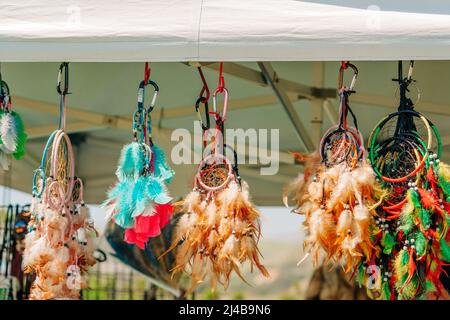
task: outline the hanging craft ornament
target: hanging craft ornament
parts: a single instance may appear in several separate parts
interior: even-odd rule
[[[19,114],[11,110],[11,99],[9,87],[5,81],[3,81],[0,72],[0,170],[9,170],[10,158],[12,156],[16,159],[21,159],[25,153],[25,144],[27,139],[27,135],[25,132],[23,122]]]
[[[191,278],[191,285],[187,292],[191,292],[209,276],[212,292],[214,293],[218,284],[222,285],[227,288],[233,271],[245,282],[242,272],[242,266],[249,260],[252,272],[255,265],[265,277],[269,277],[269,273],[260,261],[260,253],[257,246],[261,235],[260,220],[260,213],[251,202],[247,183],[240,178],[237,163],[237,154],[231,147],[224,144],[223,137],[224,122],[226,118],[228,91],[225,87],[220,87],[225,84],[221,75],[219,86],[213,93],[214,111],[208,113],[214,115],[216,124],[209,152],[200,163],[194,180],[194,189],[178,205],[183,214],[177,224],[172,246],[167,252],[177,247],[176,260],[176,267],[172,268],[173,274],[184,270]],[[221,91],[224,95],[224,103],[222,115],[217,111],[216,100],[217,96]],[[234,165],[225,155],[225,148],[234,152]],[[206,132],[209,128],[209,121],[204,122],[199,115],[204,133],[202,137],[206,137]],[[207,118],[208,118],[207,99],[201,95],[198,101],[204,103]],[[198,103],[195,110],[198,112]]]
[[[93,239],[97,234],[93,222],[89,217],[88,209],[83,200],[83,181],[74,175],[75,170],[74,157],[71,141],[65,130],[66,96],[68,92],[68,63],[62,63],[59,70],[57,90],[60,95],[60,109],[59,128],[51,134],[45,146],[40,166],[35,172],[33,180],[31,218],[28,227],[30,232],[26,235],[23,264],[24,272],[34,274],[35,278],[30,293],[30,299],[36,300],[59,299],[80,299],[80,290],[87,287],[86,276],[89,266],[95,265],[96,261],[93,256],[94,246]],[[61,77],[64,72],[65,78],[65,87],[61,90]]]
[[[338,262],[344,265],[347,272],[354,270],[360,261],[370,261],[371,246],[369,226],[377,204],[373,197],[380,189],[376,182],[374,173],[369,163],[366,161],[362,135],[358,129],[356,118],[349,105],[349,97],[353,90],[358,74],[357,68],[349,62],[344,62],[340,68],[339,85],[340,106],[339,111],[339,123],[328,130],[320,141],[319,151],[310,155],[294,154],[298,161],[305,164],[304,172],[297,177],[286,189],[284,195],[284,202],[287,207],[288,198],[292,193],[296,206],[294,212],[305,216],[304,227],[308,234],[304,243],[305,255],[299,264],[312,254],[314,259],[317,264],[320,248],[326,252],[326,263],[333,262]],[[354,74],[350,87],[343,86],[344,71],[349,67],[353,68]],[[353,119],[354,127],[348,126],[347,117],[349,112]]]
[[[149,238],[159,236],[162,230],[170,221],[173,211],[173,206],[169,203],[172,199],[168,194],[166,184],[170,182],[174,175],[174,171],[169,167],[163,150],[152,142],[152,134],[151,112],[154,108],[159,90],[158,85],[150,79],[150,70],[146,64],[144,80],[140,83],[138,93],[138,105],[133,117],[133,142],[124,146],[121,153],[116,174],[118,181],[108,192],[108,198],[103,204],[107,211],[107,217],[113,219],[116,224],[125,229],[124,242],[135,244],[143,250]],[[144,104],[145,90],[149,84],[154,90],[150,105],[146,108]]]
[[[442,147],[438,131],[431,121],[413,109],[415,104],[407,95],[410,85],[415,82],[412,78],[413,62],[411,61],[408,76],[403,78],[401,60],[398,68],[398,79],[393,79],[399,83],[400,103],[398,111],[385,117],[374,129],[369,140],[369,155],[372,165],[380,180],[387,195],[377,209],[377,217],[372,226],[372,253],[370,263],[361,263],[359,267],[358,279],[361,284],[372,283],[368,288],[368,293],[375,298],[384,299],[427,299],[450,298],[440,280],[444,265],[450,263],[450,253],[448,229],[450,204],[450,167],[440,161]],[[378,270],[376,279],[367,279],[372,276],[366,272],[367,267]]]

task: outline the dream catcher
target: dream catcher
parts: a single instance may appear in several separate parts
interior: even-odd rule
[[[143,250],[149,238],[159,236],[163,228],[169,223],[172,216],[173,208],[170,203],[171,199],[165,185],[172,180],[174,173],[167,163],[163,150],[153,143],[152,136],[151,112],[154,109],[159,88],[157,84],[149,78],[150,70],[146,62],[145,79],[140,83],[138,93],[138,105],[133,117],[133,142],[124,146],[121,153],[116,174],[118,181],[108,192],[108,198],[103,205],[106,209],[108,218],[112,218],[116,224],[125,229],[124,242],[135,244]],[[154,89],[151,104],[146,108],[144,104],[145,90],[149,85]]]
[[[371,246],[369,226],[377,203],[373,198],[378,189],[373,170],[366,161],[362,135],[358,129],[355,115],[349,105],[349,96],[353,93],[353,89],[358,73],[357,67],[345,61],[340,68],[339,85],[340,106],[339,111],[339,123],[327,130],[320,143],[319,152],[308,155],[295,154],[296,158],[305,164],[304,173],[299,175],[286,189],[284,199],[286,205],[289,194],[293,194],[296,205],[294,212],[305,215],[304,227],[308,234],[303,246],[307,253],[299,264],[312,253],[317,264],[319,250],[323,249],[327,256],[326,262],[338,262],[344,265],[347,272],[353,270],[361,260],[370,261]],[[355,71],[350,87],[343,86],[344,71],[349,67]],[[352,117],[354,126],[349,126],[347,122],[348,113]]]
[[[411,77],[414,64],[411,60],[408,76],[403,79],[402,64],[400,60],[398,79],[393,79],[399,83],[400,104],[397,112],[389,115],[379,122],[369,138],[369,154],[371,163],[383,186],[385,197],[380,199],[382,205],[377,208],[376,218],[373,224],[372,251],[370,263],[362,263],[359,268],[359,281],[367,285],[367,267],[376,270],[377,275],[370,275],[369,294],[382,299],[427,299],[448,298],[448,294],[439,279],[443,272],[443,266],[450,262],[450,252],[448,230],[450,203],[450,167],[440,161],[442,147],[438,131],[432,122],[414,109],[414,102],[406,95],[414,81]]]
[[[216,286],[220,284],[227,288],[233,271],[245,282],[242,273],[242,266],[246,261],[250,261],[251,271],[255,265],[264,276],[268,277],[269,273],[260,261],[260,254],[257,246],[261,235],[260,223],[259,219],[260,213],[250,201],[248,184],[240,178],[237,163],[237,155],[231,147],[224,144],[223,134],[226,117],[228,92],[224,85],[222,72],[220,72],[219,87],[213,92],[214,112],[209,112],[207,103],[209,94],[203,75],[204,86],[195,109],[199,112],[199,103],[204,103],[206,114],[214,114],[216,126],[210,148],[199,165],[194,181],[194,189],[179,203],[180,211],[184,213],[180,218],[176,227],[172,246],[168,251],[178,246],[176,256],[176,266],[172,269],[173,273],[184,271],[191,276],[191,286],[187,292],[191,292],[209,276],[212,291],[215,292]],[[219,93],[223,93],[224,101],[222,115],[217,111],[216,100]],[[206,137],[210,125],[204,123],[199,113],[199,118],[204,132],[203,137]],[[225,150],[233,150],[234,158],[234,164],[225,156]],[[201,94],[206,92],[206,97]]]
[[[25,145],[27,138],[22,120],[18,113],[11,110],[11,99],[9,87],[5,81],[3,81],[0,72],[0,169],[5,170],[9,169],[11,155],[16,159],[21,159],[25,153]]]
[[[97,235],[93,222],[89,217],[88,209],[83,200],[83,181],[74,175],[75,170],[74,155],[69,135],[65,132],[66,122],[66,96],[68,92],[68,63],[62,63],[59,69],[57,90],[60,95],[60,110],[59,129],[52,133],[45,146],[40,167],[35,171],[32,190],[33,198],[31,209],[31,219],[28,225],[29,232],[26,236],[23,262],[24,272],[34,274],[35,278],[31,288],[30,299],[34,300],[61,299],[80,299],[80,290],[87,287],[86,276],[89,266],[94,265],[96,261],[93,256],[94,248],[93,238]],[[63,74],[64,72],[64,88],[61,88]]]

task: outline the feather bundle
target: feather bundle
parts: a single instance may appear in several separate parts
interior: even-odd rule
[[[46,173],[34,182],[44,186],[41,193],[33,192],[33,199],[31,207],[31,218],[28,226],[29,232],[25,238],[25,248],[23,258],[24,273],[33,273],[35,277],[30,293],[30,299],[38,300],[59,299],[80,299],[80,289],[86,288],[87,284],[85,279],[88,268],[96,263],[93,254],[95,247],[92,239],[97,233],[92,220],[89,219],[89,212],[83,201],[83,185],[80,179],[73,176],[74,169],[71,143],[65,132],[58,130],[51,137],[48,145],[51,145],[52,156],[48,166],[42,166],[39,170]],[[47,163],[44,156],[43,163]],[[46,180],[45,176],[50,176]],[[58,194],[55,190],[60,190]]]
[[[212,194],[202,189],[197,187],[180,202],[178,207],[180,211],[184,213],[179,220],[176,228],[172,246],[168,251],[177,247],[176,258],[176,267],[171,271],[175,272],[184,271],[191,276],[191,284],[189,291],[193,290],[209,276],[212,291],[215,291],[217,284],[221,284],[227,289],[233,271],[245,282],[242,273],[242,266],[248,261],[252,271],[255,266],[265,277],[269,277],[269,273],[260,260],[260,254],[257,246],[261,234],[260,221],[260,213],[250,201],[248,184],[242,180],[240,185],[236,180],[232,180],[226,187]]]
[[[156,146],[149,147],[145,143],[131,142],[122,149],[116,174],[118,181],[108,192],[108,198],[102,205],[107,211],[107,219],[112,218],[116,224],[125,229],[124,242],[135,244],[143,250],[150,237],[155,237],[161,234],[161,230],[169,223],[174,209],[170,203],[172,199],[168,194],[166,183],[170,182],[174,174],[167,163],[163,150]]]
[[[376,180],[371,166],[365,161],[360,161],[353,169],[345,162],[328,167],[323,164],[317,164],[317,156],[313,155],[302,157],[311,163],[305,163],[305,168],[310,168],[308,175],[300,176],[287,188],[284,195],[285,200],[291,193],[296,206],[293,212],[305,215],[304,227],[308,235],[304,245],[308,255],[318,256],[318,250],[323,249],[327,255],[327,261],[333,260],[346,264],[345,270],[349,271],[354,269],[361,260],[370,261],[370,248],[371,244],[370,237],[370,225],[375,214],[374,208],[376,207],[375,194],[379,193],[380,187]]]
[[[27,138],[27,135],[24,129],[23,122],[19,114],[13,111],[7,110],[3,111],[3,109],[0,113],[0,168],[3,170],[8,170],[9,168],[10,156],[12,156],[16,159],[21,159],[25,153],[25,146]]]
[[[428,161],[422,169],[418,171],[413,180],[392,186],[388,182],[384,183],[388,195],[377,209],[377,218],[369,227],[372,231],[371,244],[373,255],[373,259],[370,265],[378,267],[385,273],[392,276],[392,282],[390,277],[384,277],[382,288],[368,288],[372,292],[381,292],[381,299],[447,299],[448,295],[439,278],[443,272],[442,265],[448,262],[448,221],[450,205],[448,198],[449,166],[438,159],[436,154],[430,153]],[[388,289],[392,293],[388,296],[382,293]]]

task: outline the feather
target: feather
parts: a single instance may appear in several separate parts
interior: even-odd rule
[[[153,153],[154,164],[154,176],[160,179],[166,183],[170,183],[175,173],[169,166],[166,160],[166,157],[163,150],[159,147],[155,145],[154,144],[151,148],[151,149]]]
[[[0,135],[2,143],[0,147],[2,151],[8,154],[11,154],[15,152],[17,148],[18,136],[18,129],[16,125],[15,117],[9,112],[6,112],[1,115],[0,122]]]
[[[327,203],[327,208],[333,208],[340,202],[346,203],[351,200],[351,195],[353,188],[352,175],[351,171],[345,171],[340,177],[338,183],[332,192],[330,198]]]
[[[143,172],[145,163],[145,157],[144,150],[141,144],[137,142],[133,142],[126,145],[122,148],[117,169],[116,174],[120,182],[126,179],[136,179]]]
[[[428,242],[426,236],[421,232],[417,232],[416,234],[414,243],[417,255],[417,258],[420,259],[426,254],[427,246]]]
[[[440,251],[442,258],[442,260],[448,263],[450,263],[450,247],[447,242],[446,242],[444,238],[442,238],[439,243],[440,243]]]
[[[394,248],[397,243],[395,239],[391,233],[387,232],[383,235],[381,243],[383,248],[383,253],[387,254],[387,255],[391,254]]]
[[[346,210],[342,211],[338,219],[336,229],[337,234],[338,238],[343,238],[347,236],[349,234],[351,234],[351,228],[353,217],[352,212],[349,210]]]

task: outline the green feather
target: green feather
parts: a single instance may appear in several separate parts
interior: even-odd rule
[[[364,280],[365,276],[365,270],[364,263],[360,263],[358,266],[357,273],[357,279],[356,279],[359,286],[360,287],[364,286],[363,285]]]
[[[414,220],[414,216],[412,214],[404,213],[400,216],[400,221],[401,223],[398,229],[403,231],[405,234],[409,234],[414,228],[415,226]]]
[[[426,231],[428,229],[428,225],[431,225],[432,223],[431,217],[431,213],[427,210],[423,208],[419,210],[418,215],[419,218]]]
[[[408,269],[409,255],[407,250],[403,249],[401,250],[400,250],[395,258],[394,263],[394,269],[396,281],[395,284],[397,291],[399,291],[401,287],[402,287],[408,276]]]
[[[399,299],[407,299],[409,300],[415,298],[416,292],[417,292],[417,288],[419,284],[419,280],[416,274],[411,279],[405,286],[401,292],[399,292]],[[403,282],[402,284],[400,287],[404,286],[403,285]]]
[[[383,237],[381,242],[383,247],[383,253],[387,254],[391,254],[391,253],[393,249],[396,244],[395,238],[390,234],[392,233],[385,233]]]
[[[432,293],[437,291],[437,289],[435,285],[432,281],[428,280],[426,280],[425,285],[424,291],[424,295],[428,293]]]
[[[381,297],[379,297],[383,300],[390,300],[391,292],[390,288],[389,283],[388,281],[383,281],[382,288]]]
[[[410,198],[414,207],[419,208],[421,207],[421,205],[418,192],[414,190],[411,189],[409,192],[410,194]]]
[[[417,232],[415,239],[415,245],[416,251],[418,256],[421,257],[424,255],[425,255],[427,247],[427,241],[428,243],[426,236],[421,232]]]
[[[447,243],[443,237],[440,241],[441,252],[442,258],[445,262],[450,263],[450,248],[448,244]]]

